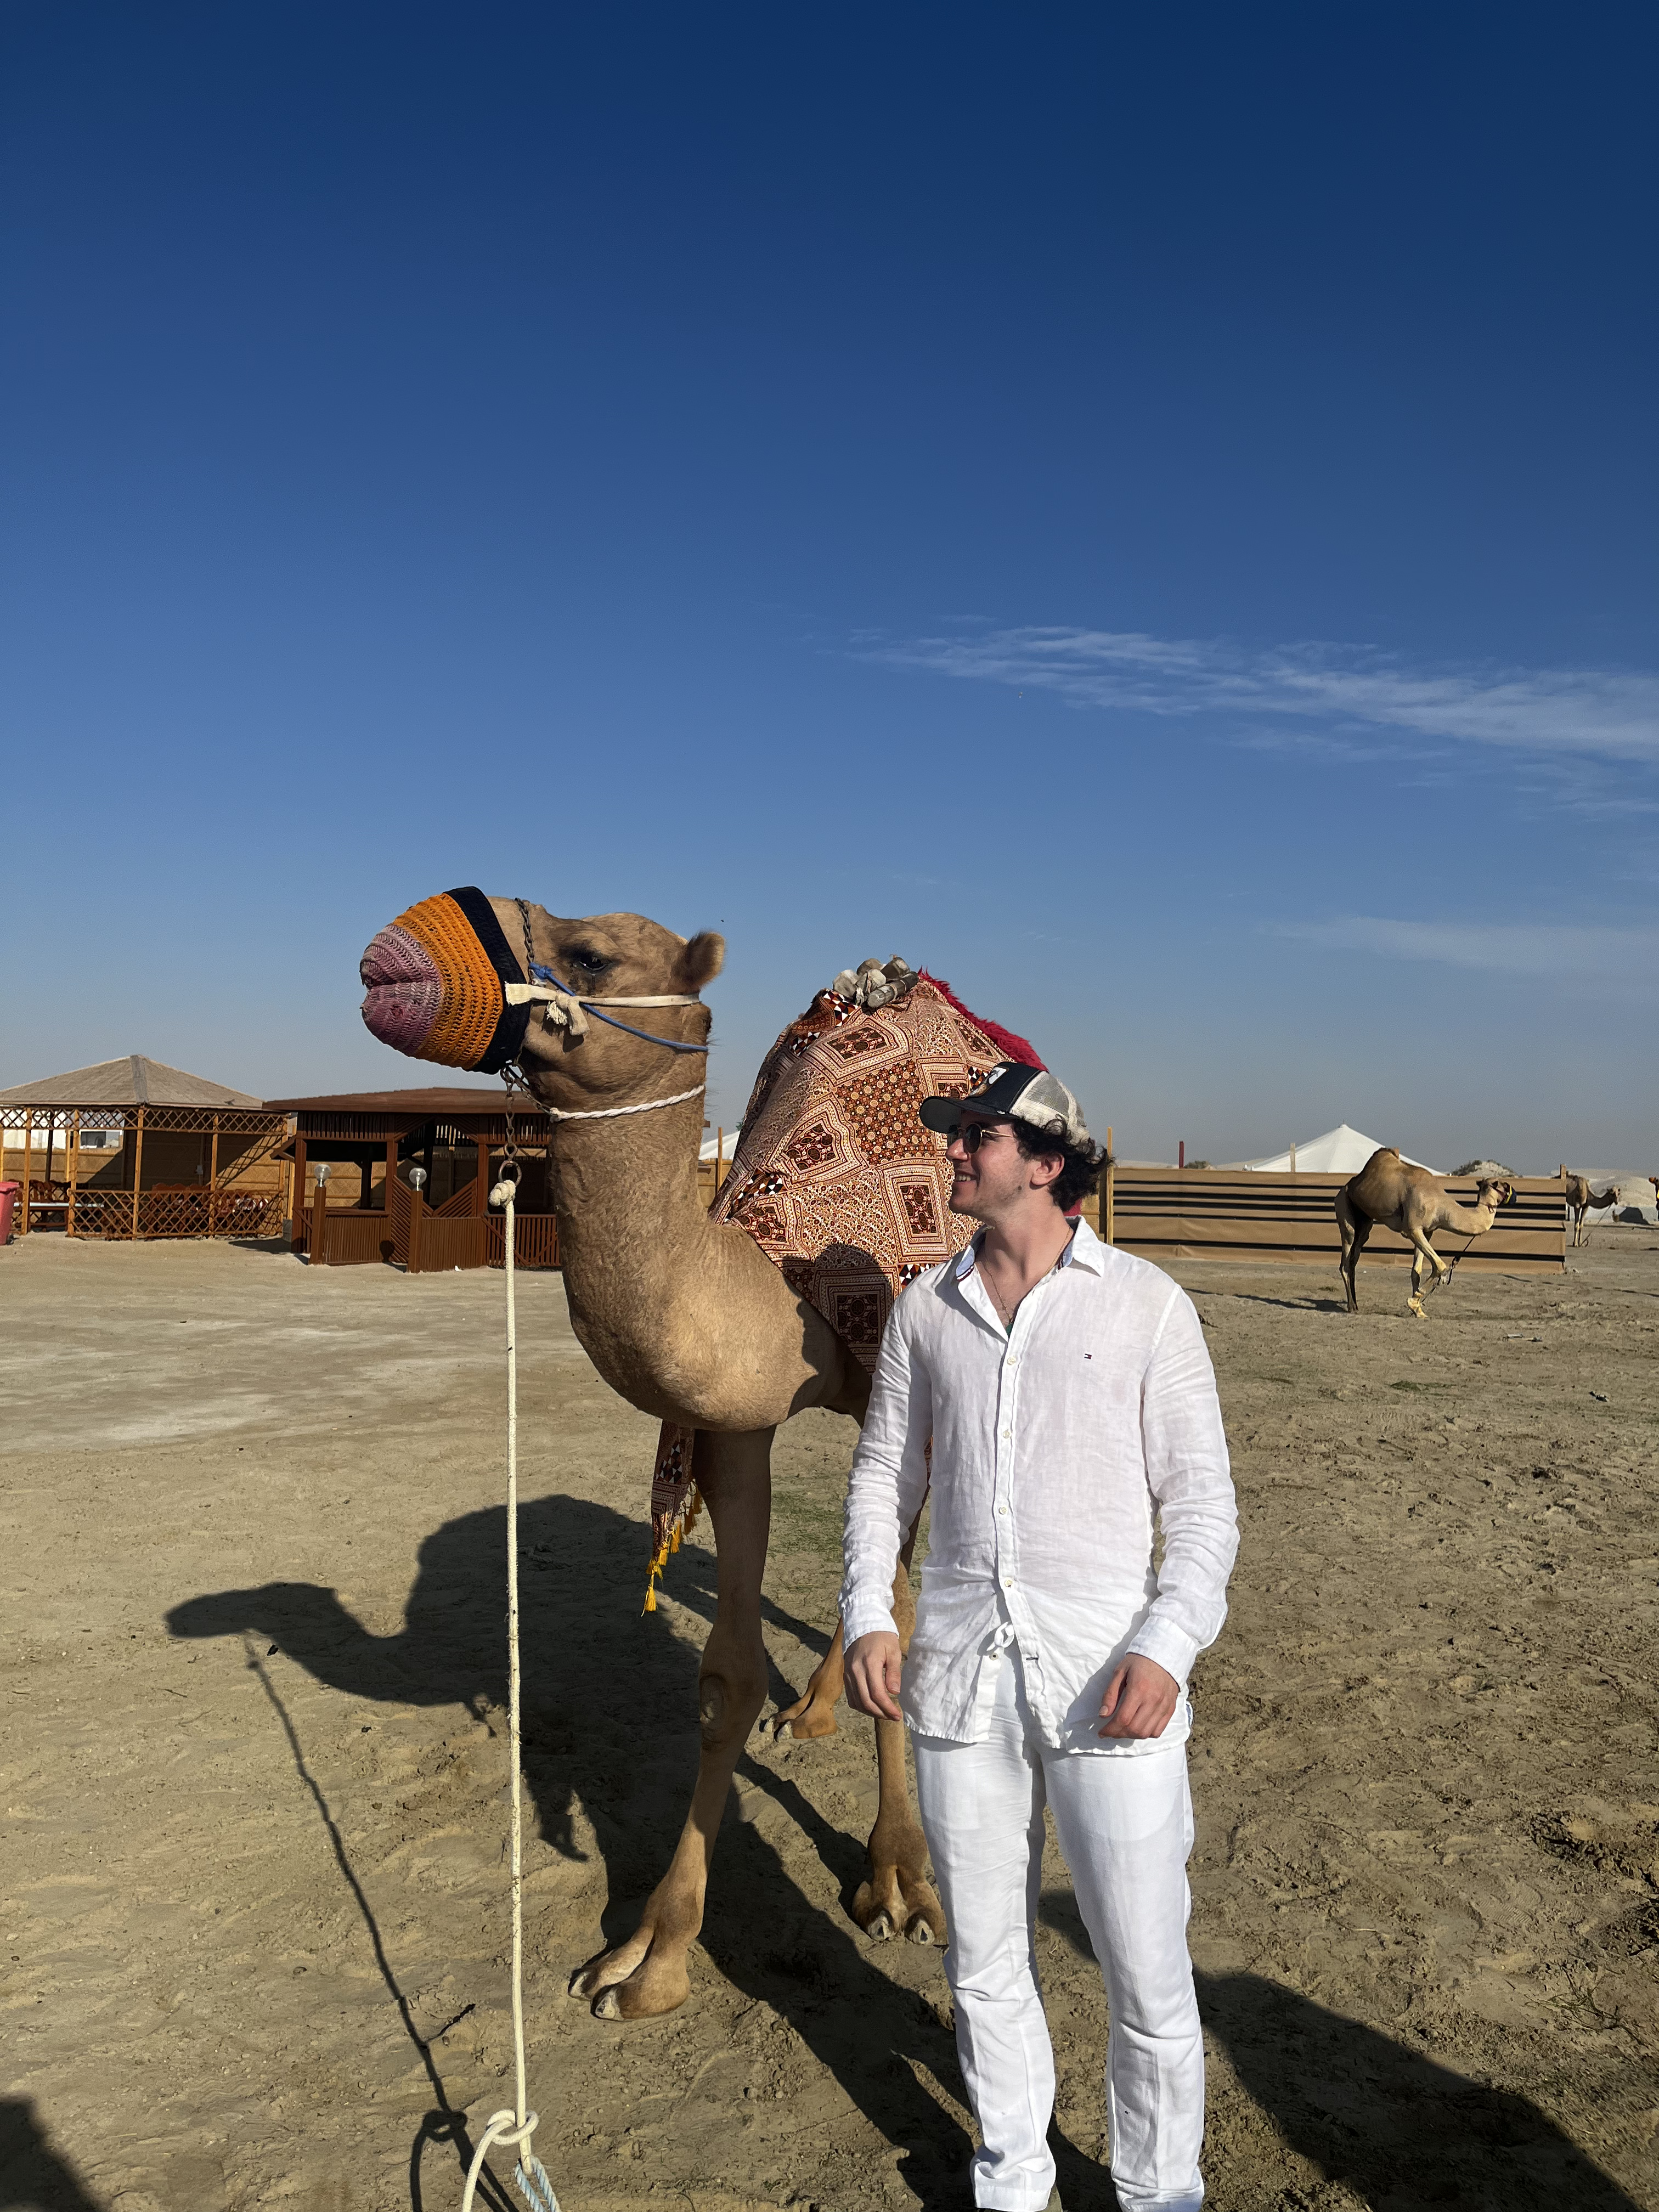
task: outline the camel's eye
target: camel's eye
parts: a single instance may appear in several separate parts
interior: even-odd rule
[[[612,964],[607,957],[592,948],[579,946],[571,950],[567,956],[568,964],[588,980],[597,977]]]

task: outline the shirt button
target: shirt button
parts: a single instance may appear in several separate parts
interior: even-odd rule
[[[1005,1589],[1012,1589],[1014,1585],[1012,1577],[1005,1577],[1003,1585]]]
[[[1006,1516],[1009,1510],[1006,1504],[998,1507],[997,1510],[1000,1516]]]
[[[1011,1430],[1005,1429],[1002,1432],[1002,1439],[1006,1441],[1011,1440],[1012,1435]]]

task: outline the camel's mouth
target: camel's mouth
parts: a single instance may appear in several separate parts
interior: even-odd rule
[[[363,1020],[373,1035],[396,1050],[416,1056],[437,1020],[443,996],[443,980],[435,959],[404,928],[394,923],[376,934],[360,962],[360,978],[368,988],[362,1009]]]
[[[362,1012],[366,1026],[381,1042],[404,1054],[459,1067],[495,1073],[514,1058],[523,1038],[527,1009],[507,1006],[503,984],[521,980],[522,969],[507,944],[487,897],[468,887],[422,901],[376,934],[360,962],[360,976],[367,989]]]

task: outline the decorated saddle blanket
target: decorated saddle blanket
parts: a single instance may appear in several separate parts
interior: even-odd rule
[[[777,1038],[757,1075],[728,1176],[711,1211],[711,1219],[741,1227],[778,1266],[793,1290],[812,1304],[868,1370],[873,1370],[884,1323],[898,1293],[919,1275],[963,1249],[973,1224],[947,1208],[951,1177],[943,1140],[922,1127],[917,1109],[926,1096],[962,1097],[1004,1060],[1043,1065],[1029,1042],[963,1008],[946,984],[921,972],[872,1008],[832,986]],[[652,1485],[653,1565],[646,1607],[654,1609],[654,1581],[696,1516],[691,1428],[662,1425]]]

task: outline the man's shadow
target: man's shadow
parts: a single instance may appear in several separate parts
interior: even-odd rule
[[[1634,2202],[1528,2099],[1455,2073],[1389,2037],[1255,1974],[1199,1974],[1195,1978],[1205,2026],[1224,2046],[1240,2081],[1296,2151],[1370,2205],[1409,2212],[1449,2205],[1475,2212],[1638,2212]],[[1042,1899],[1041,1917],[1086,1959],[1094,1956],[1072,1893],[1051,1891]],[[1062,2160],[1059,2184],[1068,2209],[1067,2173]]]
[[[697,1649],[672,1630],[667,1609],[641,1618],[646,1550],[636,1522],[604,1505],[561,1496],[520,1507],[524,1773],[545,1840],[569,1858],[584,1858],[573,1821],[578,1797],[604,1860],[608,1896],[600,1923],[607,1942],[631,1930],[637,1906],[665,1870],[683,1824],[697,1763]],[[783,2016],[883,2136],[904,2154],[903,2178],[927,2205],[961,2200],[970,2146],[958,2122],[919,2081],[918,2063],[960,2092],[953,2039],[928,2002],[878,1973],[849,1923],[836,1923],[797,1888],[775,1850],[752,1825],[726,1819],[710,1889],[701,1946],[727,1981]],[[329,1587],[291,1583],[199,1595],[172,1609],[167,1625],[179,1638],[237,1635],[273,1644],[319,1681],[351,1697],[425,1706],[455,1705],[483,1717],[506,1704],[505,1511],[493,1507],[449,1522],[422,1542],[400,1633],[379,1638],[366,1631]],[[824,1820],[793,1779],[746,1753],[738,1772],[775,1800],[811,1840],[848,1900],[866,1872],[862,1844]],[[685,1544],[660,1585],[678,1605],[713,1623],[716,1562],[701,1545]],[[817,1653],[828,1649],[828,1635],[768,1601],[766,1617]],[[284,1714],[297,1770],[331,1831],[334,1825]],[[440,2082],[424,2134],[455,2133]],[[419,2140],[412,2160],[411,2203],[419,2209]],[[774,1691],[787,1702],[796,1692],[778,1674]],[[379,1943],[366,1902],[357,1903]]]

